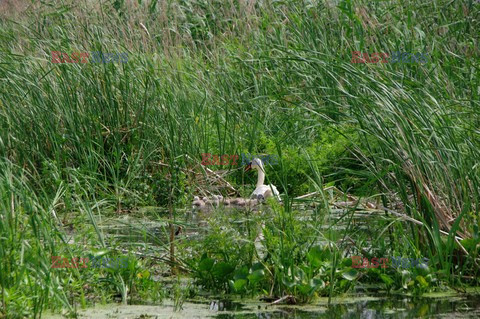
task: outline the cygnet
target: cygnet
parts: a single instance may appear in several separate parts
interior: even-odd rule
[[[236,205],[239,206],[243,207],[244,205],[245,207],[246,203],[245,199],[241,198],[237,199]]]
[[[213,202],[212,204],[212,200],[211,202],[207,197],[203,197],[203,200],[206,206],[212,206]]]
[[[197,208],[204,207],[205,205],[204,201],[200,200],[198,196],[194,196],[193,203],[192,201],[193,208]]]
[[[213,205],[217,207],[219,206],[220,201],[219,196],[215,195],[212,196],[213,201]]]

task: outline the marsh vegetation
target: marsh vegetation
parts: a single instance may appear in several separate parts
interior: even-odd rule
[[[158,305],[166,302],[179,312],[187,302],[201,298],[252,300],[266,304],[293,304],[301,308],[323,299],[325,308],[333,305],[336,298],[354,293],[375,293],[383,298],[418,297],[433,292],[474,293],[479,283],[480,245],[480,96],[479,53],[480,5],[471,0],[389,1],[300,1],[142,0],[68,1],[2,1],[0,17],[0,318],[41,317],[45,311],[76,317],[79,309],[99,304]],[[255,187],[256,174],[245,173],[242,165],[200,165],[205,154],[262,154],[274,157],[278,163],[265,165],[266,183],[278,186],[283,202],[270,199],[256,210],[216,209],[206,212],[191,212],[192,196],[249,197]],[[51,63],[51,52],[128,52],[127,63]],[[427,52],[428,63],[351,63],[352,52]],[[52,256],[67,258],[126,258],[125,268],[52,268]],[[354,267],[351,256],[366,258],[406,258],[428,260],[427,264],[410,267]]]

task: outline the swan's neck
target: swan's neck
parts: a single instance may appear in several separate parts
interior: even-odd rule
[[[262,168],[259,168],[258,171],[258,177],[256,187],[258,187],[264,185],[265,173],[264,173]]]

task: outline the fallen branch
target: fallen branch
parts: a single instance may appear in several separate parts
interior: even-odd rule
[[[282,303],[282,302],[287,301],[286,303],[289,304],[296,304],[296,301],[294,296],[290,295],[287,295],[271,303],[271,305]]]
[[[229,189],[233,191],[238,195],[239,194],[237,190],[227,181],[221,176],[214,171],[205,166],[203,166],[204,168],[207,172],[212,174],[217,177],[217,179],[222,181],[225,185],[226,184]],[[185,156],[191,160],[193,160],[188,154]]]
[[[238,194],[238,191],[227,181],[221,176],[219,175],[214,171],[206,167],[205,166],[205,170],[214,175],[220,180],[226,184],[228,188]]]
[[[319,193],[320,192],[316,191],[314,192],[300,196],[294,198],[295,200],[300,199],[306,198],[311,196],[319,194]]]

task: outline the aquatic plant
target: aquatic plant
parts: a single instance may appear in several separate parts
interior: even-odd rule
[[[157,293],[162,285],[152,279],[153,270],[159,277],[182,272],[195,277],[203,289],[280,297],[290,293],[300,301],[310,301],[317,295],[333,296],[366,282],[390,292],[422,292],[444,286],[479,285],[479,144],[477,19],[479,6],[470,1],[391,2],[347,1],[264,1],[258,2],[205,0],[82,2],[68,0],[54,3],[32,2],[22,11],[0,10],[0,258],[0,316],[40,317],[45,309],[64,309],[74,315],[76,305],[99,299],[103,301],[175,297],[181,307],[182,293]],[[210,223],[215,230],[225,228],[230,236],[209,234],[197,243],[185,239],[180,232],[184,210],[192,194],[225,192],[240,197],[251,193],[255,178],[231,167],[213,173],[198,163],[198,153],[235,154],[245,153],[278,155],[278,165],[265,167],[269,179],[284,195],[284,207],[272,207],[270,214],[244,217],[241,231],[232,230],[227,219],[223,225]],[[148,271],[142,262],[112,274],[109,269],[81,272],[78,268],[51,269],[51,256],[78,257],[87,247],[97,250],[155,250]],[[101,227],[106,218],[137,214],[143,206],[156,206],[156,211],[145,216],[164,223],[158,234],[143,227],[143,243],[123,243]],[[427,274],[421,269],[352,269],[347,260],[366,251],[365,257],[392,256],[427,257],[431,262]],[[393,52],[399,50],[430,53],[428,64],[350,64],[351,52]],[[51,63],[51,52],[126,52],[129,63]],[[345,203],[351,196],[370,201],[375,222],[359,222],[353,207],[337,216],[326,188],[332,185],[342,190]],[[293,207],[292,203],[313,206],[313,216],[302,216],[308,208]],[[293,199],[307,193],[314,193],[311,198]],[[264,253],[256,251],[260,241]],[[257,240],[262,228],[264,238]]]

